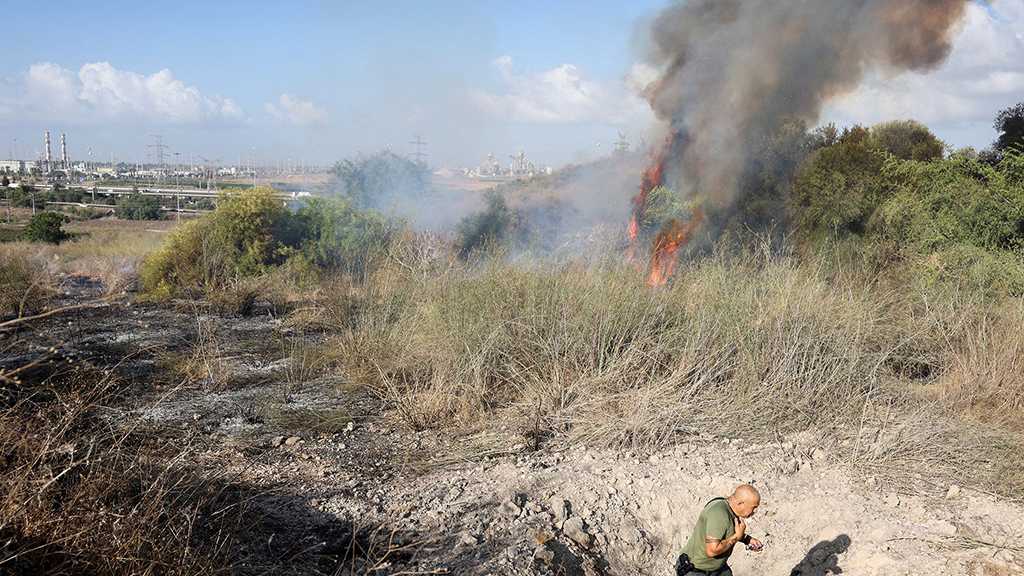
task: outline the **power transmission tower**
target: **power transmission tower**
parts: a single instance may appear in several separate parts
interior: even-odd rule
[[[153,140],[152,144],[147,145],[151,152],[151,155],[154,161],[159,167],[157,175],[157,183],[162,178],[164,171],[165,152],[168,148],[168,146],[164,144],[162,135],[151,135]]]
[[[417,134],[414,140],[410,141],[409,143],[416,147],[414,152],[415,162],[420,165],[425,165],[424,159],[427,155],[422,149],[428,144],[422,140],[421,136]]]

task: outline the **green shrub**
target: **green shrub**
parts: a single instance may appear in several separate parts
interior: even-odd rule
[[[157,220],[161,219],[161,207],[158,199],[150,196],[145,196],[138,192],[134,192],[128,196],[120,198],[117,203],[116,214],[119,218],[130,220]]]
[[[45,195],[41,193],[33,187],[24,185],[9,190],[9,197],[11,205],[17,207],[32,207],[35,202],[41,207],[45,201]]]
[[[501,243],[508,239],[516,224],[517,218],[515,212],[510,209],[503,196],[499,193],[493,191],[488,193],[485,208],[480,212],[467,216],[460,221],[456,229],[456,238],[455,247],[460,257],[465,258],[474,252],[489,245]]]
[[[269,189],[255,189],[223,198],[215,212],[176,228],[162,247],[145,262],[141,274],[142,285],[146,290],[159,296],[168,296],[183,290],[198,290],[207,291],[224,287],[236,279],[256,275],[282,263],[298,251],[302,238],[296,228],[295,217]]]
[[[959,244],[920,258],[913,268],[916,273],[912,277],[923,283],[925,288],[937,285],[955,286],[972,294],[980,294],[988,296],[1017,295],[1024,295],[1024,256],[1007,251],[994,251],[963,244]]]
[[[1008,183],[1004,173],[978,161],[961,156],[942,162],[908,162],[893,160],[886,162],[882,174],[891,196],[880,206],[870,225],[872,235],[893,240],[899,244],[923,253],[964,245],[994,251],[1024,248],[1024,188]]]
[[[160,298],[184,291],[208,292],[238,285],[239,280],[266,274],[287,262],[298,262],[293,269],[305,275],[309,266],[322,270],[337,270],[357,275],[366,273],[384,258],[393,232],[393,225],[377,214],[356,210],[349,201],[338,199],[315,199],[294,214],[268,189],[255,189],[223,198],[214,212],[176,228],[161,248],[145,262],[141,275],[143,288]]]
[[[344,271],[354,275],[363,275],[385,256],[395,231],[394,226],[377,213],[357,210],[350,201],[343,199],[313,199],[298,211],[297,217],[302,230],[298,232],[304,239],[302,250],[309,262],[320,268]]]
[[[31,218],[24,232],[24,238],[29,241],[34,242],[43,242],[57,244],[69,238],[69,235],[63,230],[62,225],[66,216],[57,212],[51,212],[47,211],[38,213]]]

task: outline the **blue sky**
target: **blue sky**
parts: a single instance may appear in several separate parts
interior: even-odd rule
[[[634,64],[640,60],[643,24],[667,3],[663,0],[579,2],[500,1],[292,2],[237,1],[152,3],[136,2],[7,2],[3,56],[0,60],[0,156],[7,158],[16,138],[18,155],[29,159],[39,152],[42,131],[67,132],[72,155],[81,159],[90,148],[95,158],[144,159],[152,134],[161,134],[173,151],[236,163],[240,154],[266,162],[289,158],[321,163],[386,147],[405,154],[414,133],[423,134],[433,166],[471,165],[490,151],[502,157],[522,148],[539,161],[558,165],[605,152],[621,129],[635,142],[651,128],[654,120],[629,85]],[[868,80],[863,89],[830,106],[826,118],[846,123],[918,114],[952,144],[983,146],[993,138],[989,124],[997,108],[1024,99],[1024,0],[1002,0],[993,11],[974,9],[950,64],[933,76]]]

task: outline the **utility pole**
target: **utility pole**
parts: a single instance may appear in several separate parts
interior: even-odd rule
[[[424,159],[427,154],[422,149],[428,144],[422,140],[421,136],[417,134],[412,141],[408,142],[415,147],[414,157],[417,164],[423,166],[425,165]]]

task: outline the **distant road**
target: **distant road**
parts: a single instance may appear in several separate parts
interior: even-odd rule
[[[213,190],[182,188],[134,187],[88,186],[82,185],[61,186],[66,189],[82,190],[88,192],[95,191],[96,194],[111,196],[129,195],[136,192],[146,196],[175,197],[216,198],[222,195],[229,195],[240,192],[239,190]],[[295,199],[301,197],[311,197],[311,193],[302,191],[288,193],[275,191],[274,196],[283,199]],[[39,187],[43,189],[52,189],[54,185],[46,184]]]

